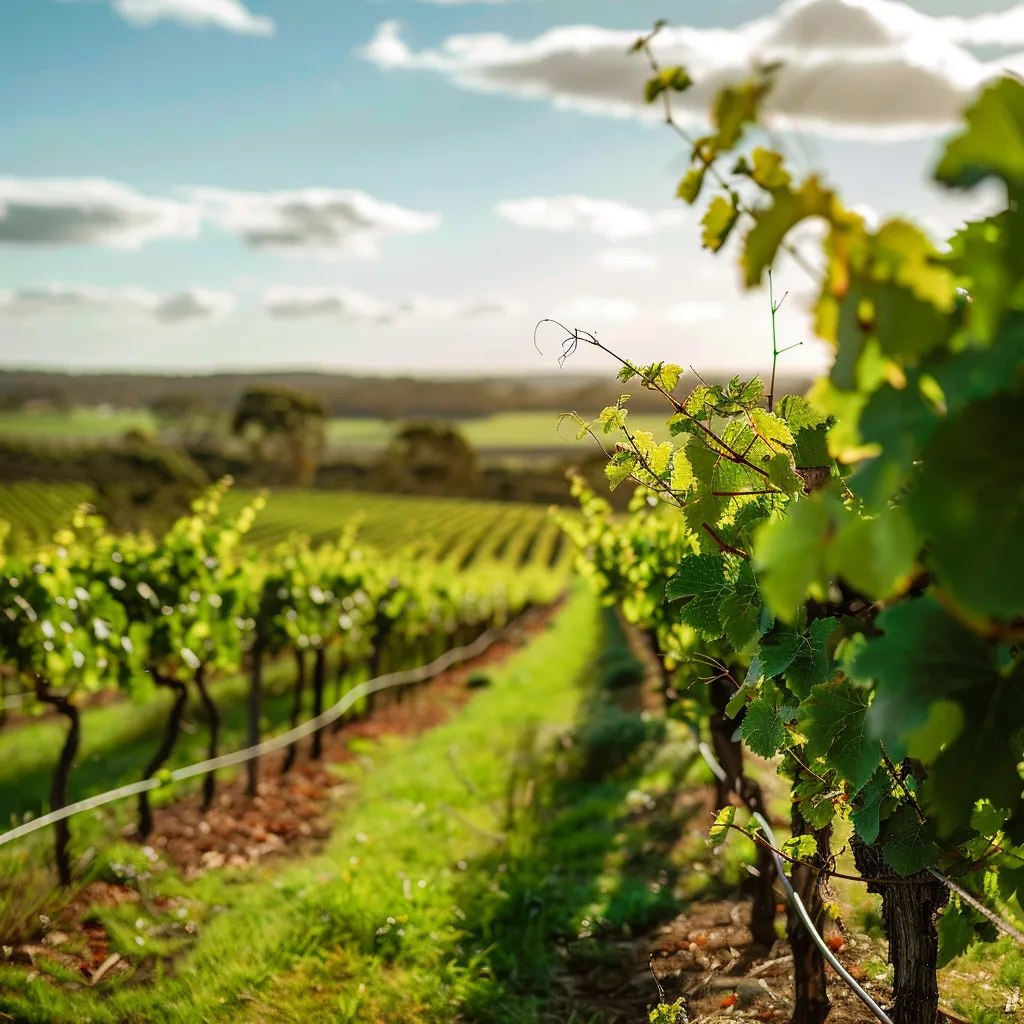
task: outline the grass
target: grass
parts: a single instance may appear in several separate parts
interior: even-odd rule
[[[101,910],[116,949],[134,966],[135,974],[100,984],[96,990],[28,979],[24,970],[0,966],[0,1008],[24,1022],[191,1024],[216,1021],[385,1022],[389,1024],[540,1024],[597,1020],[560,999],[553,980],[567,969],[582,973],[615,955],[606,941],[651,926],[680,906],[673,882],[686,867],[670,854],[685,823],[669,820],[673,795],[693,774],[694,746],[670,724],[621,711],[594,682],[603,659],[622,655],[623,640],[587,593],[578,589],[548,630],[489,674],[490,684],[450,721],[415,740],[392,741],[372,749],[369,767],[345,766],[358,783],[353,804],[337,813],[335,831],[320,853],[302,861],[279,861],[209,873],[186,886],[172,870],[156,871],[136,848],[116,847],[102,855],[96,873],[135,857],[145,898],[171,897],[167,911]]]
[[[116,410],[104,413],[88,407],[64,412],[0,412],[0,438],[15,438],[21,440],[70,441],[83,440],[98,441],[113,440],[132,429],[155,430],[158,424],[148,411]],[[529,411],[500,413],[489,417],[460,421],[458,425],[472,445],[482,451],[505,449],[565,449],[569,452],[587,442],[576,441],[574,425],[566,423],[559,427],[557,412]],[[366,454],[383,451],[396,431],[397,423],[382,419],[360,418],[333,418],[327,424],[327,443],[335,455],[347,452]],[[629,419],[634,428],[653,431],[659,440],[668,438],[665,417],[641,414]]]
[[[104,440],[116,438],[133,429],[151,430],[156,425],[153,417],[145,410],[111,410],[106,412],[89,408],[81,408],[63,412],[48,411],[28,412],[0,411],[0,438],[35,439],[51,441]]]

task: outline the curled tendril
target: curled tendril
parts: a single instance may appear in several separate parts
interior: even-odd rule
[[[600,347],[600,344],[595,334],[577,328],[571,330],[560,322],[552,318],[544,318],[535,325],[533,343],[539,354],[544,355],[537,342],[537,335],[542,323],[553,323],[564,331],[566,336],[562,339],[561,346],[562,352],[558,359],[559,367],[563,368],[565,363],[575,352],[580,341]]]

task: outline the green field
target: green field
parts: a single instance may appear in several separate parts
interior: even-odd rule
[[[497,559],[517,564],[540,557],[555,566],[570,555],[569,547],[545,508],[533,505],[453,499],[304,490],[288,490],[272,493],[248,536],[258,546],[270,546],[295,534],[305,534],[315,543],[336,539],[353,518],[360,522],[359,537],[367,544],[389,551],[407,546],[461,569],[480,559]],[[56,529],[67,523],[77,504],[90,501],[91,491],[86,485],[0,484],[0,520],[11,524],[10,546],[15,549],[46,542]],[[239,511],[257,495],[255,491],[240,489],[230,492],[224,504],[228,511]]]
[[[156,420],[146,411],[114,411],[104,413],[91,409],[79,409],[69,412],[0,412],[0,438],[57,442],[90,441],[111,441],[132,429],[156,430]],[[516,449],[557,449],[563,447],[570,451],[583,444],[593,444],[591,440],[577,441],[575,425],[567,421],[560,426],[556,412],[518,412],[500,414],[480,419],[462,421],[458,425],[472,445],[481,451]],[[334,418],[328,422],[327,439],[329,450],[334,453],[344,452],[369,453],[384,450],[395,431],[397,424],[381,419]],[[649,414],[636,416],[630,422],[636,429],[651,430],[657,437],[667,436],[664,417]]]

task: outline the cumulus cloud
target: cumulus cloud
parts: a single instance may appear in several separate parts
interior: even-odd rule
[[[138,314],[151,317],[159,322],[173,324],[216,317],[227,313],[234,305],[234,296],[197,285],[175,292],[161,293],[135,286],[106,287],[83,284],[52,284],[41,287],[29,287],[0,293],[0,314],[28,318],[63,313],[94,312]]]
[[[405,318],[467,319],[515,315],[519,312],[517,304],[499,299],[454,300],[421,295],[414,295],[400,301],[389,303],[357,290],[345,287],[317,286],[278,286],[268,290],[264,297],[264,307],[271,316],[284,319],[296,319],[330,315],[350,320],[382,324]]]
[[[647,251],[627,248],[611,248],[602,250],[595,254],[594,261],[601,269],[613,272],[639,272],[656,270],[660,262],[656,254]]]
[[[156,238],[193,238],[199,233],[200,213],[194,206],[168,200],[148,197],[121,183],[99,179],[24,179],[0,177],[0,243],[31,245],[103,245],[131,251]]]
[[[362,191],[312,188],[300,190],[260,193],[200,188],[189,190],[188,195],[207,217],[223,230],[239,235],[251,248],[322,259],[371,259],[377,256],[379,241],[388,236],[421,234],[435,229],[440,223],[439,214],[412,210],[374,198]]]
[[[128,23],[142,27],[165,21],[195,28],[214,27],[238,34],[269,36],[275,33],[275,23],[270,17],[253,13],[241,0],[108,0],[110,7]]]
[[[686,213],[681,210],[646,211],[617,200],[596,198],[579,195],[560,195],[501,201],[496,208],[498,216],[526,229],[543,230],[559,233],[584,232],[615,240],[649,236],[663,229],[686,223]]]
[[[765,106],[766,118],[777,128],[798,128],[827,135],[877,141],[926,135],[949,128],[983,83],[1008,68],[1024,67],[1024,54],[986,63],[970,53],[968,46],[997,45],[1008,49],[1024,47],[1024,7],[971,17],[934,18],[895,0],[785,0],[772,15],[731,28],[666,27],[651,46],[662,65],[684,65],[696,83],[687,93],[673,95],[674,111],[681,122],[703,123],[711,99],[723,86],[744,80],[756,67],[780,62],[774,89]],[[438,49],[414,51],[402,37],[400,23],[387,20],[361,53],[379,67],[433,71],[462,87],[548,101],[594,113],[659,119],[659,107],[642,104],[642,89],[650,70],[644,58],[625,53],[645,27],[628,32],[583,25],[558,26],[523,42],[499,33],[450,36]]]

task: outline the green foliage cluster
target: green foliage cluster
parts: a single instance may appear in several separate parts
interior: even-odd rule
[[[735,689],[727,710],[749,751],[778,761],[793,790],[794,820],[825,839],[834,820],[852,819],[855,850],[871,849],[883,871],[935,887],[923,871],[936,868],[979,897],[1013,909],[1024,887],[1024,583],[1024,264],[1024,172],[1019,156],[1024,130],[1024,83],[1006,78],[983,89],[935,167],[935,181],[961,194],[993,181],[1006,197],[1001,212],[966,225],[941,250],[911,221],[894,217],[873,229],[815,174],[798,181],[778,152],[744,146],[772,84],[770,71],[716,99],[709,134],[696,140],[677,195],[691,205],[714,190],[702,218],[704,246],[716,254],[734,242],[747,287],[759,286],[786,250],[817,279],[814,331],[835,351],[831,368],[804,397],[774,395],[774,341],[772,384],[736,378],[726,386],[699,383],[677,398],[684,370],[675,364],[634,365],[589,336],[577,336],[620,361],[619,380],[662,394],[668,408],[671,442],[630,427],[627,395],[579,430],[619,436],[605,473],[612,489],[629,479],[643,487],[627,519],[614,521],[603,501],[578,484],[586,524],[572,529],[586,571],[631,620],[654,633],[668,669],[682,668],[681,688],[697,679],[727,678]],[[994,931],[989,922],[955,895],[938,923],[940,964]],[[929,993],[911,993],[903,983],[922,969],[893,949],[897,1021],[925,1020]],[[824,223],[823,272],[817,275],[790,243],[793,230],[810,219]],[[660,69],[654,60],[647,100],[667,97],[691,85],[682,69]],[[819,847],[808,834],[793,848],[807,857]],[[733,826],[731,817],[716,824],[719,839]]]
[[[88,506],[80,507],[71,524],[38,550],[0,556],[0,666],[4,666],[5,692],[19,684],[39,709],[47,703],[69,719],[69,729],[51,790],[51,808],[64,806],[68,776],[80,741],[79,708],[84,698],[115,686],[142,700],[158,685],[176,693],[164,740],[146,772],[155,776],[173,751],[188,690],[196,687],[210,714],[215,756],[216,711],[204,686],[208,673],[237,673],[245,663],[252,669],[252,706],[258,728],[262,660],[288,651],[316,657],[316,702],[323,702],[324,661],[328,651],[338,653],[339,673],[392,671],[434,659],[450,646],[469,642],[486,629],[499,627],[529,606],[553,600],[564,586],[564,574],[551,571],[548,557],[513,563],[481,558],[470,570],[399,548],[386,553],[356,543],[357,522],[351,522],[337,541],[314,548],[299,534],[263,550],[242,543],[265,503],[262,497],[229,514],[223,507],[229,482],[212,487],[160,536],[113,533]],[[64,881],[69,875],[66,829],[58,829],[58,859]],[[147,805],[142,801],[140,830],[149,828]]]

